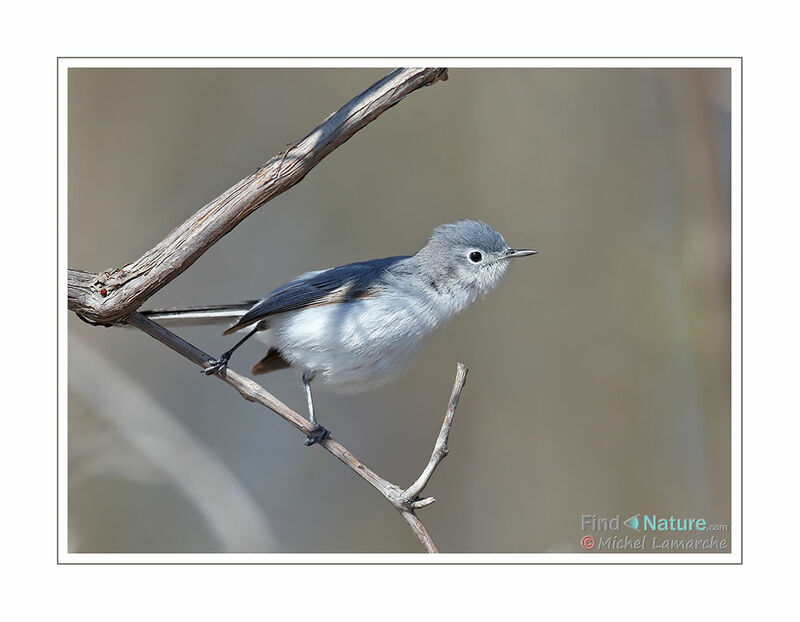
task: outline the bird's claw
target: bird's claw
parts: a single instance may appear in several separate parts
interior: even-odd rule
[[[201,371],[206,375],[211,375],[216,373],[219,371],[223,372],[227,369],[228,361],[226,358],[221,357],[221,358],[209,361],[209,366],[202,369]]]
[[[318,424],[307,434],[307,437],[304,444],[307,446],[311,446],[318,443],[323,440],[329,438],[330,432],[325,428]]]

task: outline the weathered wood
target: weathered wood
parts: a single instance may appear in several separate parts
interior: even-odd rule
[[[431,497],[420,499],[418,496],[447,452],[447,441],[460,395],[465,383],[468,370],[463,364],[458,363],[456,376],[442,427],[436,441],[433,454],[419,479],[411,486],[405,490],[381,477],[360,461],[347,449],[333,438],[329,437],[317,443],[381,493],[401,514],[427,552],[435,554],[438,550],[415,511],[436,501]],[[244,399],[264,406],[274,412],[306,436],[315,428],[314,424],[279,400],[256,382],[228,368],[224,373],[218,372],[215,376],[237,390]],[[200,367],[206,368],[213,358],[169,330],[136,312],[129,316],[128,323],[161,342]]]
[[[297,184],[323,158],[388,109],[419,88],[447,78],[447,70],[442,68],[404,68],[396,70],[371,86],[328,117],[314,130],[203,207],[140,258],[119,268],[109,269],[95,275],[79,270],[68,270],[68,308],[88,321],[103,324],[119,323],[159,290],[186,269],[215,243],[257,208]]]
[[[447,78],[447,69],[397,69],[344,105],[309,134],[202,208],[139,259],[124,266],[97,274],[72,269],[68,270],[68,308],[89,323],[111,325],[124,322],[139,329],[203,368],[207,367],[212,357],[135,310],[150,297],[192,264],[195,260],[257,208],[300,181],[325,156],[382,113],[416,89]],[[414,511],[435,502],[432,497],[418,497],[447,451],[447,440],[460,393],[464,386],[467,370],[460,362],[446,415],[431,459],[416,482],[405,490],[376,474],[333,438],[324,439],[317,443],[379,491],[399,511],[427,552],[435,554],[438,550]],[[276,398],[254,381],[229,369],[215,375],[238,391],[243,398],[269,408],[307,436],[315,426]]]
[[[430,459],[422,473],[415,483],[410,486],[404,493],[402,498],[405,503],[412,503],[424,489],[439,464],[448,454],[448,440],[461,392],[465,384],[468,368],[462,364],[458,363],[455,383],[449,401],[444,420]],[[418,502],[415,508],[425,507]]]

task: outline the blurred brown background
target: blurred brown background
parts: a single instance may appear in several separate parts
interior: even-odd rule
[[[723,69],[450,69],[450,80],[414,93],[329,156],[300,185],[258,210],[145,306],[154,307],[232,302],[261,296],[299,273],[357,260],[416,252],[436,224],[463,218],[483,219],[504,234],[509,244],[540,249],[540,255],[514,264],[498,289],[435,335],[407,376],[377,391],[354,396],[315,392],[320,418],[341,442],[381,475],[401,485],[413,482],[431,454],[459,359],[472,370],[455,421],[448,456],[426,490],[439,500],[420,515],[442,552],[538,552],[579,551],[580,515],[652,514],[705,517],[709,522],[730,524],[730,72]],[[90,327],[72,316],[69,321],[69,549],[75,552],[279,551],[284,552],[420,552],[406,524],[380,496],[323,450],[303,448],[302,437],[275,415],[246,401],[155,341],[132,329]],[[384,69],[71,69],[69,73],[69,266],[97,271],[135,259],[184,219],[386,73]],[[260,377],[268,390],[304,413],[304,401],[298,373],[283,371]],[[212,326],[176,331],[212,355],[233,344]],[[232,368],[245,372],[264,352],[255,341],[234,356]]]

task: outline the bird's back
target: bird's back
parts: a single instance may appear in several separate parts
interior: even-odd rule
[[[306,273],[275,289],[249,309],[235,324],[224,332],[228,334],[275,315],[317,306],[341,303],[376,295],[379,290],[382,277],[391,267],[408,258],[407,256],[396,256],[348,264],[324,270]]]
[[[295,367],[313,372],[324,384],[340,392],[357,392],[379,386],[395,378],[407,369],[426,339],[441,322],[440,313],[434,302],[419,285],[408,257],[391,257],[356,267],[346,266],[348,274],[357,273],[350,286],[351,291],[363,292],[359,296],[348,295],[342,300],[309,305],[292,312],[274,316],[269,319],[271,341],[280,355]],[[316,280],[325,273],[311,277]]]

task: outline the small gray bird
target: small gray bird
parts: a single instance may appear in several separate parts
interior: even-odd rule
[[[223,373],[234,351],[257,332],[269,346],[265,357],[253,366],[252,373],[259,374],[290,367],[301,370],[310,419],[317,426],[305,443],[310,446],[327,437],[330,433],[316,421],[310,383],[315,380],[338,392],[353,393],[375,388],[396,378],[408,369],[428,336],[478,298],[484,296],[498,284],[508,268],[509,259],[537,254],[535,250],[510,248],[499,233],[483,222],[463,220],[436,227],[426,245],[414,255],[376,259],[303,274],[257,301],[222,307],[144,312],[152,319],[187,319],[202,322],[239,317],[224,335],[252,327],[242,339],[202,371],[207,374]]]

